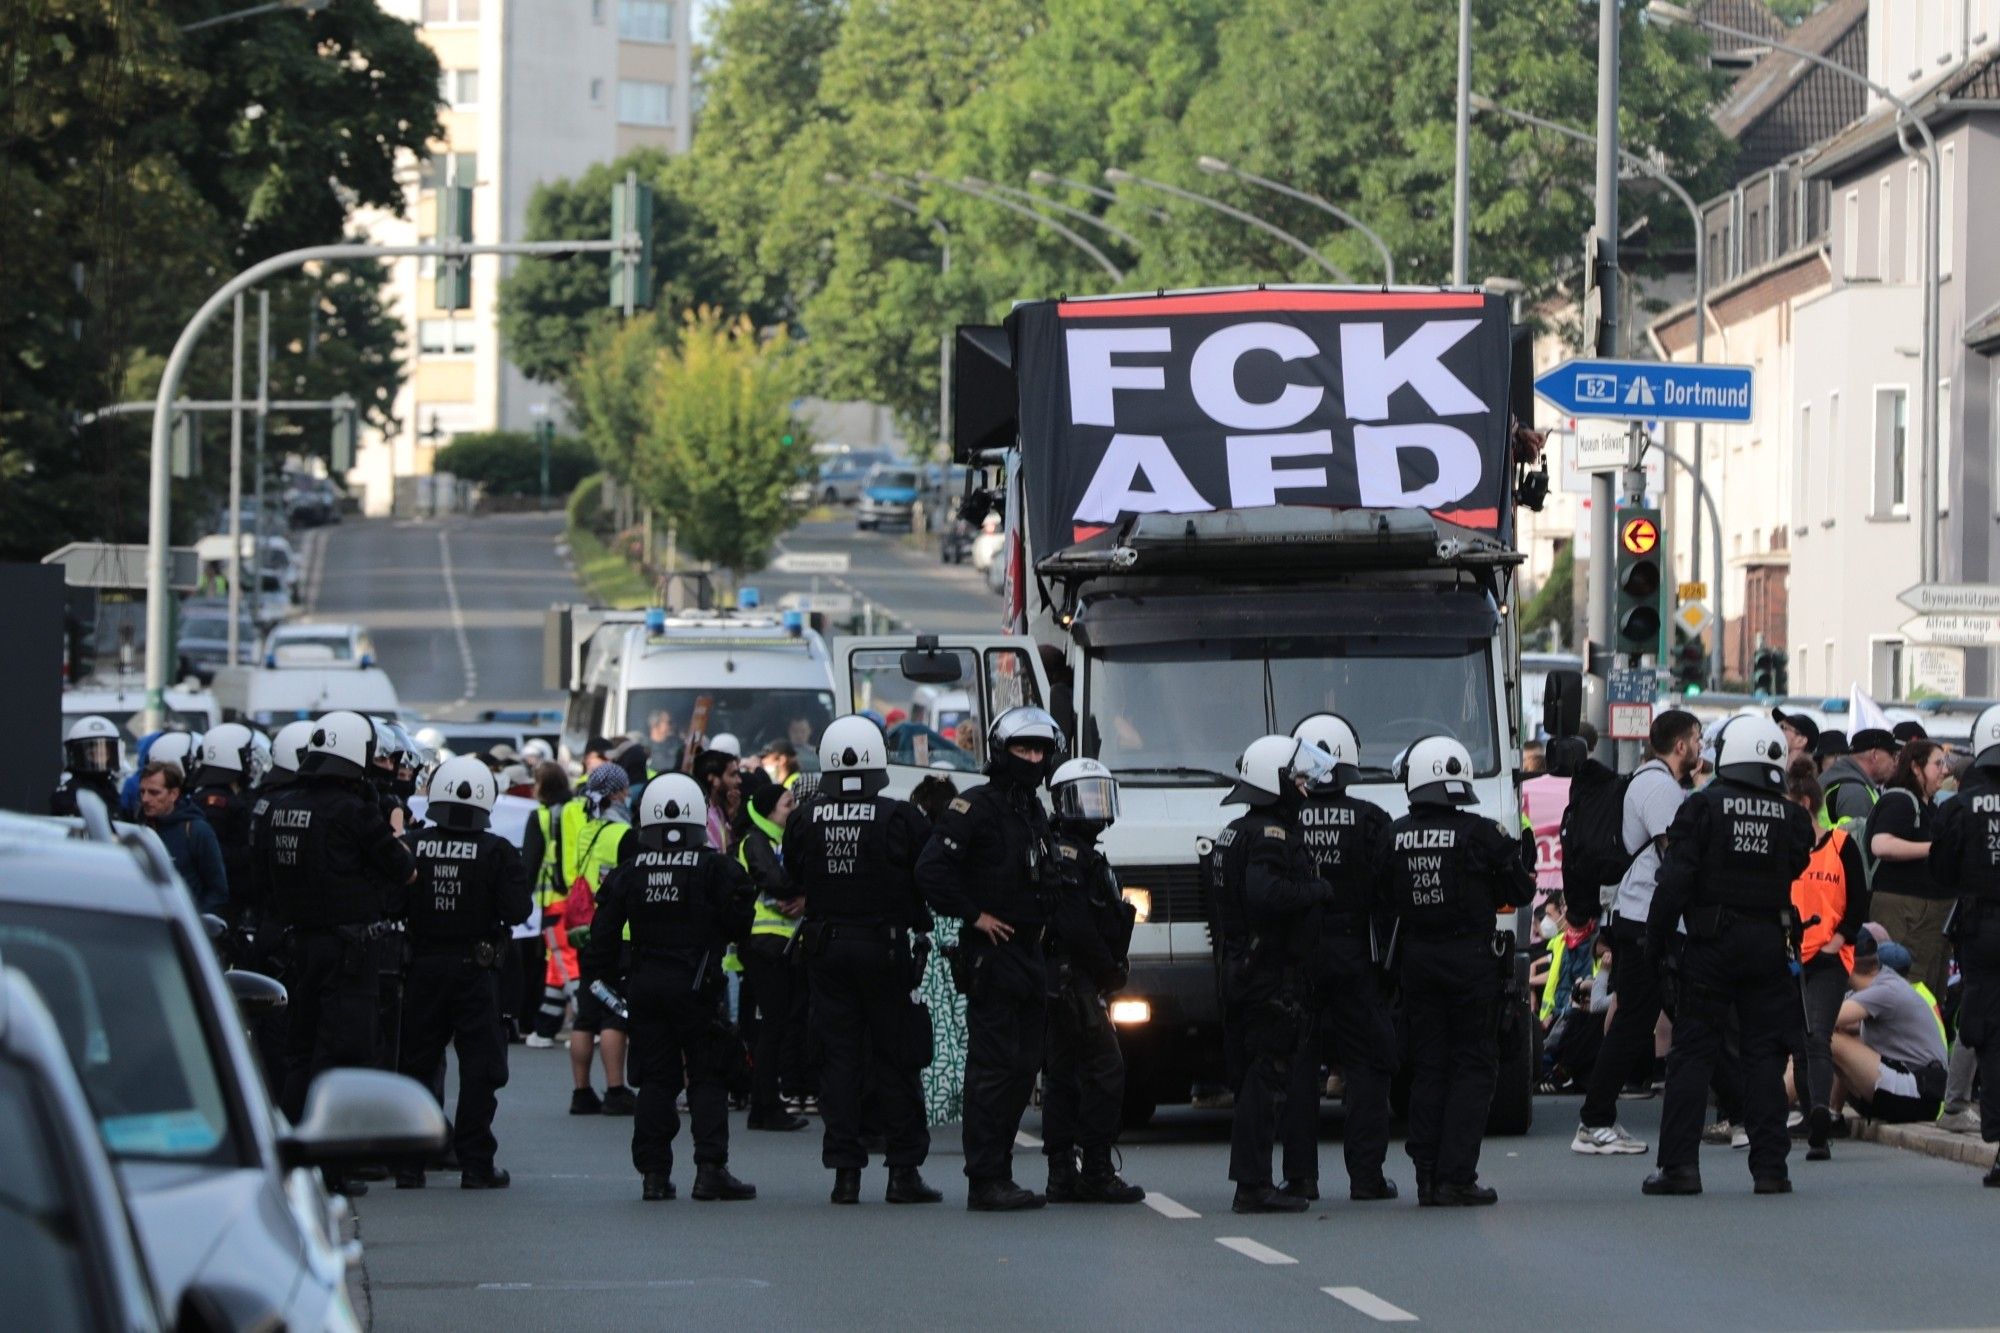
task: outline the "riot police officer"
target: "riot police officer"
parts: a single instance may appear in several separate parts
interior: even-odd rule
[[[118,789],[119,771],[122,767],[122,736],[115,724],[101,716],[91,715],[79,719],[71,728],[63,743],[66,778],[51,796],[50,813],[57,816],[74,816],[79,813],[75,798],[77,790],[88,790],[97,795],[104,804],[107,816],[115,818],[121,814],[121,801]]]
[[[748,938],[754,887],[737,862],[706,844],[707,801],[696,781],[676,772],[649,782],[640,799],[637,848],[603,877],[589,940],[579,957],[585,988],[613,981],[629,928],[630,964],[624,983],[633,1058],[640,1076],[632,1144],[633,1163],[642,1176],[642,1196],[647,1202],[674,1199],[672,1142],[681,1127],[675,1101],[686,1086],[697,1172],[691,1193],[696,1200],[748,1200],[756,1189],[728,1172],[728,1065],[740,1057],[740,1044],[717,1014],[724,985],[723,956],[728,945]]]
[[[1975,1052],[1987,1076],[1981,1080],[1981,1133],[1987,1144],[2000,1143],[2000,704],[1982,711],[1972,732],[1973,766],[1961,781],[1958,797],[1942,806],[1931,846],[1928,866],[1935,882],[1956,888],[1960,896],[1951,933],[1964,984],[1958,1020],[1959,1039]],[[2000,1187],[1999,1155],[1984,1177],[1985,1186]]]
[[[963,922],[954,956],[954,979],[967,997],[968,1049],[964,1088],[963,1139],[970,1211],[1007,1211],[1042,1207],[1047,1199],[1013,1182],[1013,1143],[1042,1063],[1046,1023],[1043,937],[1049,914],[1049,893],[1057,879],[1047,815],[1037,795],[1063,746],[1063,731],[1050,714],[1038,707],[1014,707],[997,716],[988,729],[987,783],[951,800],[930,835],[917,864],[917,883],[932,911]]]
[[[302,760],[299,787],[269,809],[256,835],[273,917],[291,932],[287,962],[288,1009],[287,1064],[281,1107],[294,1122],[301,1118],[310,1081],[326,1068],[373,1064],[379,984],[373,946],[384,920],[402,911],[405,888],[415,876],[414,860],[383,818],[370,790],[368,774],[373,762],[374,730],[366,717],[341,709],[318,719]]]
[[[1251,807],[1220,832],[1207,862],[1223,1014],[1243,1063],[1235,1092],[1229,1177],[1236,1185],[1232,1208],[1238,1213],[1301,1212],[1309,1206],[1304,1193],[1285,1193],[1272,1186],[1271,1155],[1296,1060],[1318,1061],[1313,1053],[1312,999],[1307,965],[1316,914],[1332,897],[1302,844],[1296,822],[1307,788],[1324,777],[1332,762],[1322,750],[1289,736],[1270,735],[1251,742],[1238,763],[1239,779],[1224,799]]]
[[[231,917],[240,919],[246,892],[251,876],[250,823],[253,806],[249,791],[262,776],[262,755],[255,732],[241,723],[224,723],[203,735],[199,765],[189,780],[192,801],[214,831],[222,852],[225,872],[232,889]]]
[[[453,1144],[464,1189],[503,1189],[510,1183],[509,1173],[494,1166],[496,1143],[492,1130],[497,1091],[508,1082],[506,1042],[500,1026],[499,975],[512,927],[527,919],[532,907],[525,869],[514,846],[487,827],[498,793],[493,774],[481,760],[469,757],[447,761],[432,777],[426,814],[431,823],[404,836],[418,866],[407,912],[410,959],[406,986],[400,1072],[428,1085],[436,1075],[448,1043],[458,1059],[458,1099],[453,1123]],[[425,1180],[420,1162],[397,1167],[397,1188],[422,1188]]]
[[[1475,804],[1472,759],[1463,745],[1448,736],[1431,736],[1415,742],[1401,759],[1409,812],[1389,826],[1377,851],[1379,898],[1394,921],[1391,951],[1398,966],[1409,1037],[1412,1074],[1406,1147],[1415,1167],[1421,1206],[1475,1206],[1496,1203],[1498,1192],[1477,1182],[1478,1157],[1497,1079],[1499,1002],[1512,960],[1511,941],[1495,931],[1495,915],[1530,901],[1535,886],[1519,840],[1465,807]]]
[[[1647,949],[1653,959],[1664,959],[1676,929],[1685,929],[1656,1170],[1642,1185],[1648,1195],[1698,1194],[1701,1190],[1698,1156],[1708,1091],[1732,1010],[1740,1031],[1743,1117],[1750,1141],[1749,1163],[1757,1194],[1790,1193],[1784,1069],[1790,1051],[1803,1047],[1802,1000],[1793,969],[1797,958],[1798,926],[1790,887],[1807,865],[1816,839],[1810,815],[1785,798],[1786,738],[1769,717],[1745,715],[1729,719],[1717,738],[1716,780],[1682,804],[1670,827],[1647,924]]]
[[[1146,1191],[1122,1180],[1113,1168],[1112,1153],[1120,1124],[1125,1078],[1122,1054],[1108,1011],[1108,997],[1123,988],[1129,976],[1129,947],[1135,916],[1133,907],[1123,900],[1114,871],[1096,842],[1118,815],[1118,786],[1110,770],[1095,759],[1079,758],[1066,761],[1050,779],[1057,858],[1063,876],[1051,923],[1047,963],[1049,1014],[1047,1061],[1043,1081],[1043,1149],[1049,1165],[1048,1202],[1138,1203]]]
[[[913,805],[882,794],[888,782],[886,742],[879,727],[864,717],[846,716],[828,725],[818,747],[824,776],[815,797],[788,819],[783,839],[784,865],[807,906],[798,939],[808,968],[810,1022],[821,1053],[820,1106],[824,1124],[822,1164],[835,1172],[832,1203],[857,1204],[867,1153],[861,1137],[864,1088],[869,1089],[884,1135],[889,1176],[885,1197],[889,1203],[931,1203],[943,1197],[920,1176],[929,1146],[920,1074],[932,1057],[929,1012],[910,998],[920,980],[931,919],[915,886],[915,864],[929,833],[927,821]]]
[[[1394,1074],[1397,1042],[1381,968],[1376,958],[1376,852],[1391,821],[1385,810],[1347,790],[1359,779],[1359,741],[1351,725],[1338,715],[1320,712],[1300,721],[1292,735],[1325,751],[1334,761],[1328,776],[1310,789],[1298,816],[1299,838],[1333,896],[1321,916],[1310,967],[1320,1030],[1329,1037],[1344,1080],[1346,1116],[1342,1147],[1353,1201],[1396,1199],[1397,1187],[1383,1172],[1388,1148],[1390,1085]],[[1317,1199],[1320,1061],[1310,1057],[1296,1061],[1281,1134],[1285,1156],[1286,1190]]]

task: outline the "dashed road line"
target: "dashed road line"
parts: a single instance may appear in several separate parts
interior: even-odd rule
[[[1216,1237],[1218,1244],[1266,1265],[1296,1265],[1298,1260],[1248,1237]]]
[[[1352,1286],[1329,1286],[1320,1289],[1325,1293],[1379,1322],[1419,1322],[1417,1316],[1377,1296],[1363,1288]]]
[[[469,644],[463,613],[456,587],[447,532],[441,527],[437,532],[442,577],[453,628],[460,654],[464,684],[459,703],[469,702],[478,692],[477,667]]]
[[[1201,1214],[1162,1194],[1149,1191],[1143,1201],[1150,1208],[1164,1217],[1175,1220],[1199,1219]]]

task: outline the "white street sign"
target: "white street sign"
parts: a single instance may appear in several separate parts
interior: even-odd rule
[[[1648,738],[1653,720],[1654,705],[1650,703],[1611,703],[1609,707],[1609,729],[1611,738],[1623,740],[1640,740]]]
[[[780,573],[800,575],[829,574],[845,574],[850,570],[851,556],[845,552],[818,552],[788,551],[778,555],[770,564],[771,569]]]
[[[117,545],[94,542],[69,543],[44,557],[42,563],[62,566],[67,586],[115,589],[142,589],[146,586],[147,548],[144,544]],[[196,549],[189,547],[168,547],[168,584],[176,591],[194,591],[200,584],[200,569]],[[227,557],[227,543],[225,538],[222,559]]]
[[[1958,614],[1932,614],[1912,618],[1901,626],[1899,632],[1906,639],[1915,643],[1943,646],[1971,647],[2000,646],[2000,615]]]
[[[1573,446],[1576,470],[1587,473],[1617,472],[1633,466],[1632,423],[1580,417],[1575,423]]]
[[[2000,615],[2000,585],[1982,584],[1918,584],[1898,594],[1898,600],[1919,613],[1928,614],[1952,613],[1986,615]]]
[[[1672,616],[1673,623],[1690,637],[1697,637],[1706,630],[1713,620],[1713,613],[1705,602],[1697,599],[1681,603]]]
[[[781,609],[837,615],[851,615],[855,609],[853,596],[843,593],[795,593],[785,594],[780,601]]]
[[[1911,644],[1905,650],[1905,662],[1908,679],[1905,685],[1905,697],[1915,697],[1924,693],[1950,698],[1964,697],[1965,671],[1965,654],[1963,648],[1920,645]]]

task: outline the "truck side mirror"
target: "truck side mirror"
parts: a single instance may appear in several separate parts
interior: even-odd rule
[[[963,677],[963,666],[957,653],[939,649],[936,635],[918,635],[915,647],[902,653],[899,664],[903,676],[914,683],[932,685],[949,685],[959,683]]]
[[[1564,669],[1551,670],[1545,679],[1542,726],[1551,739],[1560,739],[1578,735],[1581,726],[1584,695],[1583,677],[1580,671]]]

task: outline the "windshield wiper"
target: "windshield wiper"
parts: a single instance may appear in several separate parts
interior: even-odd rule
[[[1113,774],[1121,778],[1128,777],[1157,776],[1175,778],[1197,779],[1231,785],[1237,780],[1233,777],[1209,768],[1190,766],[1141,766],[1137,767],[1117,767],[1112,769]]]

